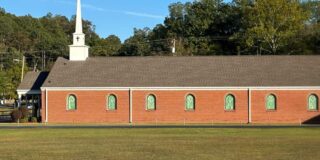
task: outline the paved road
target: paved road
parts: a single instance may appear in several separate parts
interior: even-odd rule
[[[222,128],[235,128],[233,129],[242,128],[248,128],[246,129],[255,128],[267,129],[282,128],[320,128],[320,125],[300,125],[302,126],[294,125],[277,125],[273,126],[265,125],[157,125],[159,126],[153,125],[78,125],[80,126],[74,125],[31,125],[33,126],[27,125],[0,125],[0,129],[34,129],[38,128],[43,129],[125,129],[134,128],[138,129],[159,128],[159,129],[164,128],[213,128],[217,129]]]

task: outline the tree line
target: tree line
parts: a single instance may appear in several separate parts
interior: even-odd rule
[[[90,56],[175,56],[220,55],[305,55],[320,54],[320,2],[316,0],[237,0],[227,3],[222,0],[198,0],[193,2],[179,3],[174,3],[169,6],[169,14],[162,24],[158,24],[153,28],[134,29],[134,34],[123,42],[115,35],[111,35],[105,38],[99,36],[95,31],[95,26],[89,20],[83,20],[84,31],[86,35],[86,44],[90,46]],[[22,56],[26,56],[26,70],[49,70],[58,56],[68,57],[68,45],[72,43],[72,36],[75,26],[75,16],[68,18],[64,16],[49,13],[45,16],[36,19],[30,15],[18,16],[8,13],[0,7],[0,94],[4,92],[6,97],[15,97],[15,90],[20,82],[21,74]]]

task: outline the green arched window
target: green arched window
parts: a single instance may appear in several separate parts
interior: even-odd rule
[[[230,111],[235,110],[235,97],[232,95],[230,94],[226,96],[225,99],[225,110]]]
[[[266,101],[266,109],[269,110],[276,110],[276,106],[277,102],[276,103],[277,99],[276,101],[276,96],[272,94],[271,94],[267,96]]]
[[[117,108],[117,99],[115,95],[109,95],[108,98],[108,110],[116,110]]]
[[[77,108],[77,99],[75,95],[69,95],[67,99],[67,110],[76,110]]]
[[[309,96],[308,101],[308,109],[311,110],[318,110],[318,97],[315,95],[313,94]]]
[[[192,95],[190,94],[186,96],[185,109],[188,110],[195,110],[195,97]]]
[[[146,109],[149,110],[156,110],[156,97],[153,95],[149,95],[147,96]]]

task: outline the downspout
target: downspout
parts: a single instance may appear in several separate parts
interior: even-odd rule
[[[46,116],[45,123],[48,123],[48,90],[46,89],[45,95],[46,99],[45,97],[46,101],[46,114],[45,112]]]
[[[133,119],[132,115],[133,117],[132,108],[132,90],[133,89],[129,88],[129,123],[131,124]]]
[[[251,101],[252,97],[251,96],[251,90],[252,89],[248,88],[248,123],[249,125],[252,121],[252,112],[251,109],[252,111]]]

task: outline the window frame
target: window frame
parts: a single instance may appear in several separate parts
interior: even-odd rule
[[[308,97],[307,98],[307,110],[311,112],[318,112],[319,110],[319,98],[317,94],[313,93],[311,95],[310,93]],[[311,96],[315,96],[317,102],[316,103],[316,109],[310,109],[310,105],[309,101],[310,103],[310,98]]]
[[[229,93],[225,95],[224,100],[224,110],[227,112],[234,112],[236,109],[236,96],[233,94],[231,93]],[[228,96],[232,96],[233,98],[233,109],[227,109],[227,98]]]
[[[116,111],[118,108],[118,99],[116,94],[110,93],[112,94],[108,94],[106,98],[106,109],[109,111]],[[110,102],[110,97],[112,97],[112,95],[115,99],[115,104],[113,105],[115,105],[113,109],[110,109],[110,104],[109,106]]]
[[[156,98],[155,94],[149,93],[151,94],[147,94],[145,102],[145,110],[148,111],[156,111],[157,109],[157,96]],[[148,101],[149,97],[153,97],[154,99],[154,108],[153,109],[149,109],[148,104],[149,104]]]
[[[68,94],[66,98],[66,110],[69,111],[77,111],[78,109],[78,99],[76,94],[72,93],[70,94]],[[69,106],[69,99],[72,95],[75,99],[75,108],[74,109],[70,109]]]
[[[196,109],[196,97],[193,95],[195,94],[189,93],[187,95],[186,93],[185,100],[185,108],[184,106],[185,110],[186,111],[195,111]],[[189,96],[191,96],[193,99],[193,108],[191,109],[190,110],[187,106],[187,101]]]
[[[269,94],[265,97],[265,107],[267,111],[276,111],[278,108],[277,104],[278,106],[278,99],[276,95],[272,93],[271,93]],[[269,96],[273,96],[275,100],[274,109],[269,109],[268,106],[268,98]]]

